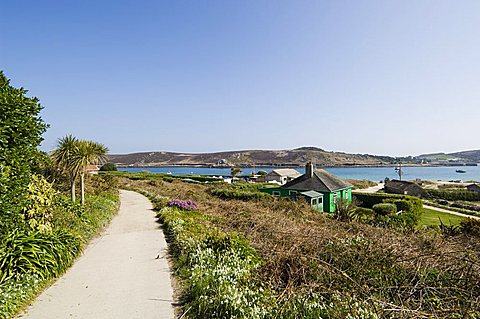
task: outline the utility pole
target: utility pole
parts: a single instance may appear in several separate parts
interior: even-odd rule
[[[399,165],[400,166],[395,169],[396,170],[400,180],[401,182],[403,174],[402,168],[402,164],[400,161]]]

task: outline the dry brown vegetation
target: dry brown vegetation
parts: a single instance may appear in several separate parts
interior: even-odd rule
[[[341,222],[319,214],[302,203],[270,198],[254,201],[223,200],[210,195],[208,186],[181,182],[145,181],[123,181],[131,187],[138,187],[160,195],[184,200],[191,199],[197,202],[200,210],[210,217],[211,223],[225,231],[238,233],[245,237],[258,252],[264,261],[259,275],[261,280],[277,292],[280,299],[288,300],[291,296],[314,292],[329,298],[348,296],[369,304],[380,317],[423,318],[437,317],[460,318],[479,316],[480,300],[480,243],[478,238],[462,236],[447,237],[437,232],[420,231],[405,233],[375,227],[355,222]]]

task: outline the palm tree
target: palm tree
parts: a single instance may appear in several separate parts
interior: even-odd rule
[[[79,141],[78,146],[77,152],[74,158],[75,167],[78,171],[80,175],[81,189],[81,202],[83,205],[85,201],[84,188],[84,180],[85,174],[89,165],[97,165],[106,161],[106,155],[109,149],[103,144],[91,141],[83,141]]]
[[[64,137],[59,139],[57,143],[57,149],[52,153],[52,157],[53,161],[58,168],[68,175],[70,184],[72,202],[75,202],[75,181],[78,175],[78,170],[76,170],[73,161],[74,156],[77,152],[79,140],[72,135],[68,135]]]
[[[72,201],[75,202],[75,182],[77,177],[80,176],[81,180],[81,202],[83,205],[85,201],[84,190],[84,178],[88,165],[97,164],[105,161],[108,148],[102,144],[91,141],[79,140],[71,135],[68,135],[63,138],[59,139],[57,148],[52,155],[54,161],[61,170],[68,174],[70,180],[71,194]]]

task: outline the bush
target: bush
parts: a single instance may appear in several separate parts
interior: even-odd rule
[[[3,239],[0,249],[0,283],[15,276],[26,274],[37,274],[40,278],[45,279],[57,276],[64,272],[73,261],[81,246],[78,238],[67,232],[63,231],[57,231],[51,234],[43,234],[39,232],[34,232],[22,230],[18,230],[13,232]]]
[[[183,201],[184,200],[174,199],[168,201],[168,206],[172,207],[176,207],[185,210],[196,210],[197,208],[197,204],[191,200]]]
[[[105,164],[101,166],[100,171],[117,171],[117,166],[113,163],[108,162],[110,163],[105,163]]]
[[[22,216],[21,211],[27,204],[27,189],[30,182],[31,173],[38,168],[41,158],[45,156],[37,148],[43,140],[41,136],[45,131],[47,126],[38,115],[42,108],[37,98],[30,98],[26,96],[27,90],[22,88],[18,89],[10,86],[9,81],[0,70],[0,231],[7,233],[9,228],[14,228],[19,223]]]
[[[361,207],[356,207],[353,212],[352,216],[354,220],[361,221],[366,221],[364,222],[372,221],[375,217],[375,212],[373,209]]]
[[[477,220],[472,218],[468,218],[462,221],[461,220],[460,226],[461,232],[464,234],[473,236],[480,237],[480,220]]]
[[[401,211],[405,213],[414,212],[414,206],[411,201],[406,200],[402,199],[403,200],[397,200],[393,201],[393,204],[396,206],[397,210],[397,211]]]
[[[51,231],[51,225],[50,221],[52,216],[53,205],[56,192],[53,188],[53,185],[44,178],[38,175],[33,175],[28,188],[28,200],[27,205],[23,210],[28,226],[32,229],[43,233]]]
[[[397,212],[397,208],[395,204],[387,203],[378,203],[380,204],[375,204],[373,207],[373,209],[377,215],[381,216],[385,216],[389,215],[394,214]]]
[[[429,189],[427,192],[427,198],[432,199],[437,199],[455,201],[455,200],[474,201],[480,201],[480,193],[470,191],[466,190],[442,190]]]
[[[399,200],[406,200],[410,202],[414,211],[419,210],[423,207],[422,200],[418,198],[413,196],[396,194],[378,193],[356,193],[352,196],[360,203],[359,206],[368,208],[372,208],[376,204],[383,203],[387,201],[392,202]]]

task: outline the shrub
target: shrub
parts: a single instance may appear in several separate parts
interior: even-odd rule
[[[51,225],[50,221],[52,216],[53,205],[56,192],[53,188],[53,185],[44,178],[38,175],[33,175],[28,188],[28,201],[26,206],[23,211],[28,225],[31,229],[41,232],[47,232],[51,231]]]
[[[21,211],[26,205],[28,200],[26,195],[32,171],[38,168],[41,158],[45,156],[37,148],[43,140],[41,136],[45,131],[47,126],[38,115],[42,108],[37,98],[26,97],[27,91],[22,88],[18,89],[10,86],[9,81],[0,70],[0,194],[0,231],[8,232],[8,228],[14,228],[19,223],[22,216]]]
[[[117,171],[117,166],[113,163],[107,162],[109,163],[106,163],[100,167],[100,171]]]
[[[477,220],[472,218],[468,218],[460,222],[460,228],[461,232],[467,235],[475,236],[480,237],[480,220]]]
[[[393,201],[393,204],[396,206],[397,210],[397,211],[401,211],[406,213],[413,212],[414,210],[414,206],[411,201],[406,200],[404,199],[400,199],[402,200],[397,200]]]
[[[196,210],[197,208],[197,204],[191,200],[183,201],[184,200],[174,199],[168,201],[168,206],[173,207],[177,207],[184,210]]]
[[[430,189],[428,190],[427,191],[427,197],[431,199],[438,199],[454,201],[456,200],[473,201],[480,201],[480,193],[468,191],[469,190],[440,190]]]
[[[34,232],[22,230],[18,230],[11,233],[2,241],[0,251],[0,283],[14,276],[22,274],[37,274],[40,278],[44,279],[57,276],[64,272],[74,259],[80,248],[80,239],[65,231],[57,231],[51,234],[43,234],[39,232]]]
[[[397,213],[397,208],[395,204],[387,203],[378,203],[380,204],[375,204],[373,207],[373,209],[377,215],[384,216],[385,216]]]
[[[349,202],[344,199],[341,199],[337,202],[335,211],[333,217],[338,220],[342,220],[344,221],[351,220],[355,217],[353,217],[354,209],[354,205],[349,203]]]
[[[356,193],[352,195],[357,201],[361,207],[372,208],[376,204],[383,203],[387,201],[406,200],[410,202],[413,210],[419,210],[423,207],[422,200],[418,198],[413,196],[396,194],[378,193]]]
[[[372,221],[375,217],[375,212],[373,209],[361,207],[356,207],[353,212],[352,214],[352,218],[355,220],[360,221],[366,221],[364,222]]]

